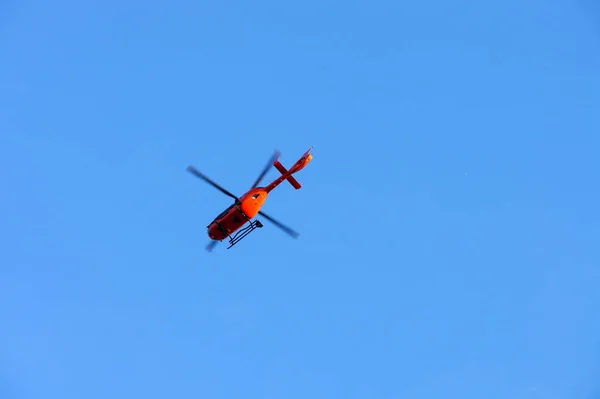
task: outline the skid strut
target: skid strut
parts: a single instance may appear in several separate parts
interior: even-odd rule
[[[263,227],[262,223],[258,220],[253,220],[255,221],[251,221],[249,225],[243,228],[238,231],[232,236],[230,236],[230,240],[229,241],[230,245],[226,248],[228,249],[232,247],[257,228],[261,228]]]

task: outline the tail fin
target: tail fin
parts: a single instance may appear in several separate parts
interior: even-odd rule
[[[284,175],[289,172],[288,171],[281,163],[278,158],[273,164],[276,169],[283,175]],[[301,188],[303,186],[290,174],[286,179],[296,190]]]

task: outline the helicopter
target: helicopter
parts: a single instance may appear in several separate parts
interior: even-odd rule
[[[315,146],[311,146],[288,171],[279,160],[281,152],[276,150],[250,189],[239,198],[200,172],[192,165],[187,166],[187,171],[198,177],[233,199],[235,202],[218,215],[206,227],[208,231],[208,236],[211,240],[205,249],[210,253],[219,242],[229,238],[228,250],[257,228],[262,228],[263,224],[255,218],[258,214],[263,217],[294,238],[300,236],[297,232],[266,214],[261,210],[271,191],[285,181],[289,182],[298,191],[302,186],[293,175],[306,167],[313,158],[312,151]],[[272,165],[275,167],[281,175],[266,186],[258,186]]]

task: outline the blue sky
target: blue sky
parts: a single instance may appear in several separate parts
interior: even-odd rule
[[[594,399],[600,397],[600,249],[600,160],[600,9],[593,2],[513,0],[500,1],[344,2],[99,1],[10,1],[0,4],[0,209],[0,397],[9,399],[184,398],[231,398]],[[304,186],[298,192],[286,183],[273,192],[263,210],[302,233],[295,241],[268,223],[229,251],[224,244],[208,255],[205,225],[231,201],[184,170],[190,163],[238,195],[249,187],[275,148],[287,168],[313,144],[315,159],[296,177]]]

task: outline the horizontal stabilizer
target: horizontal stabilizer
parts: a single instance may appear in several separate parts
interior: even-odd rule
[[[289,172],[288,171],[281,163],[278,159],[273,163],[273,164],[278,171],[283,175],[284,175]],[[286,180],[296,189],[299,189],[303,186],[291,175],[289,175]]]

